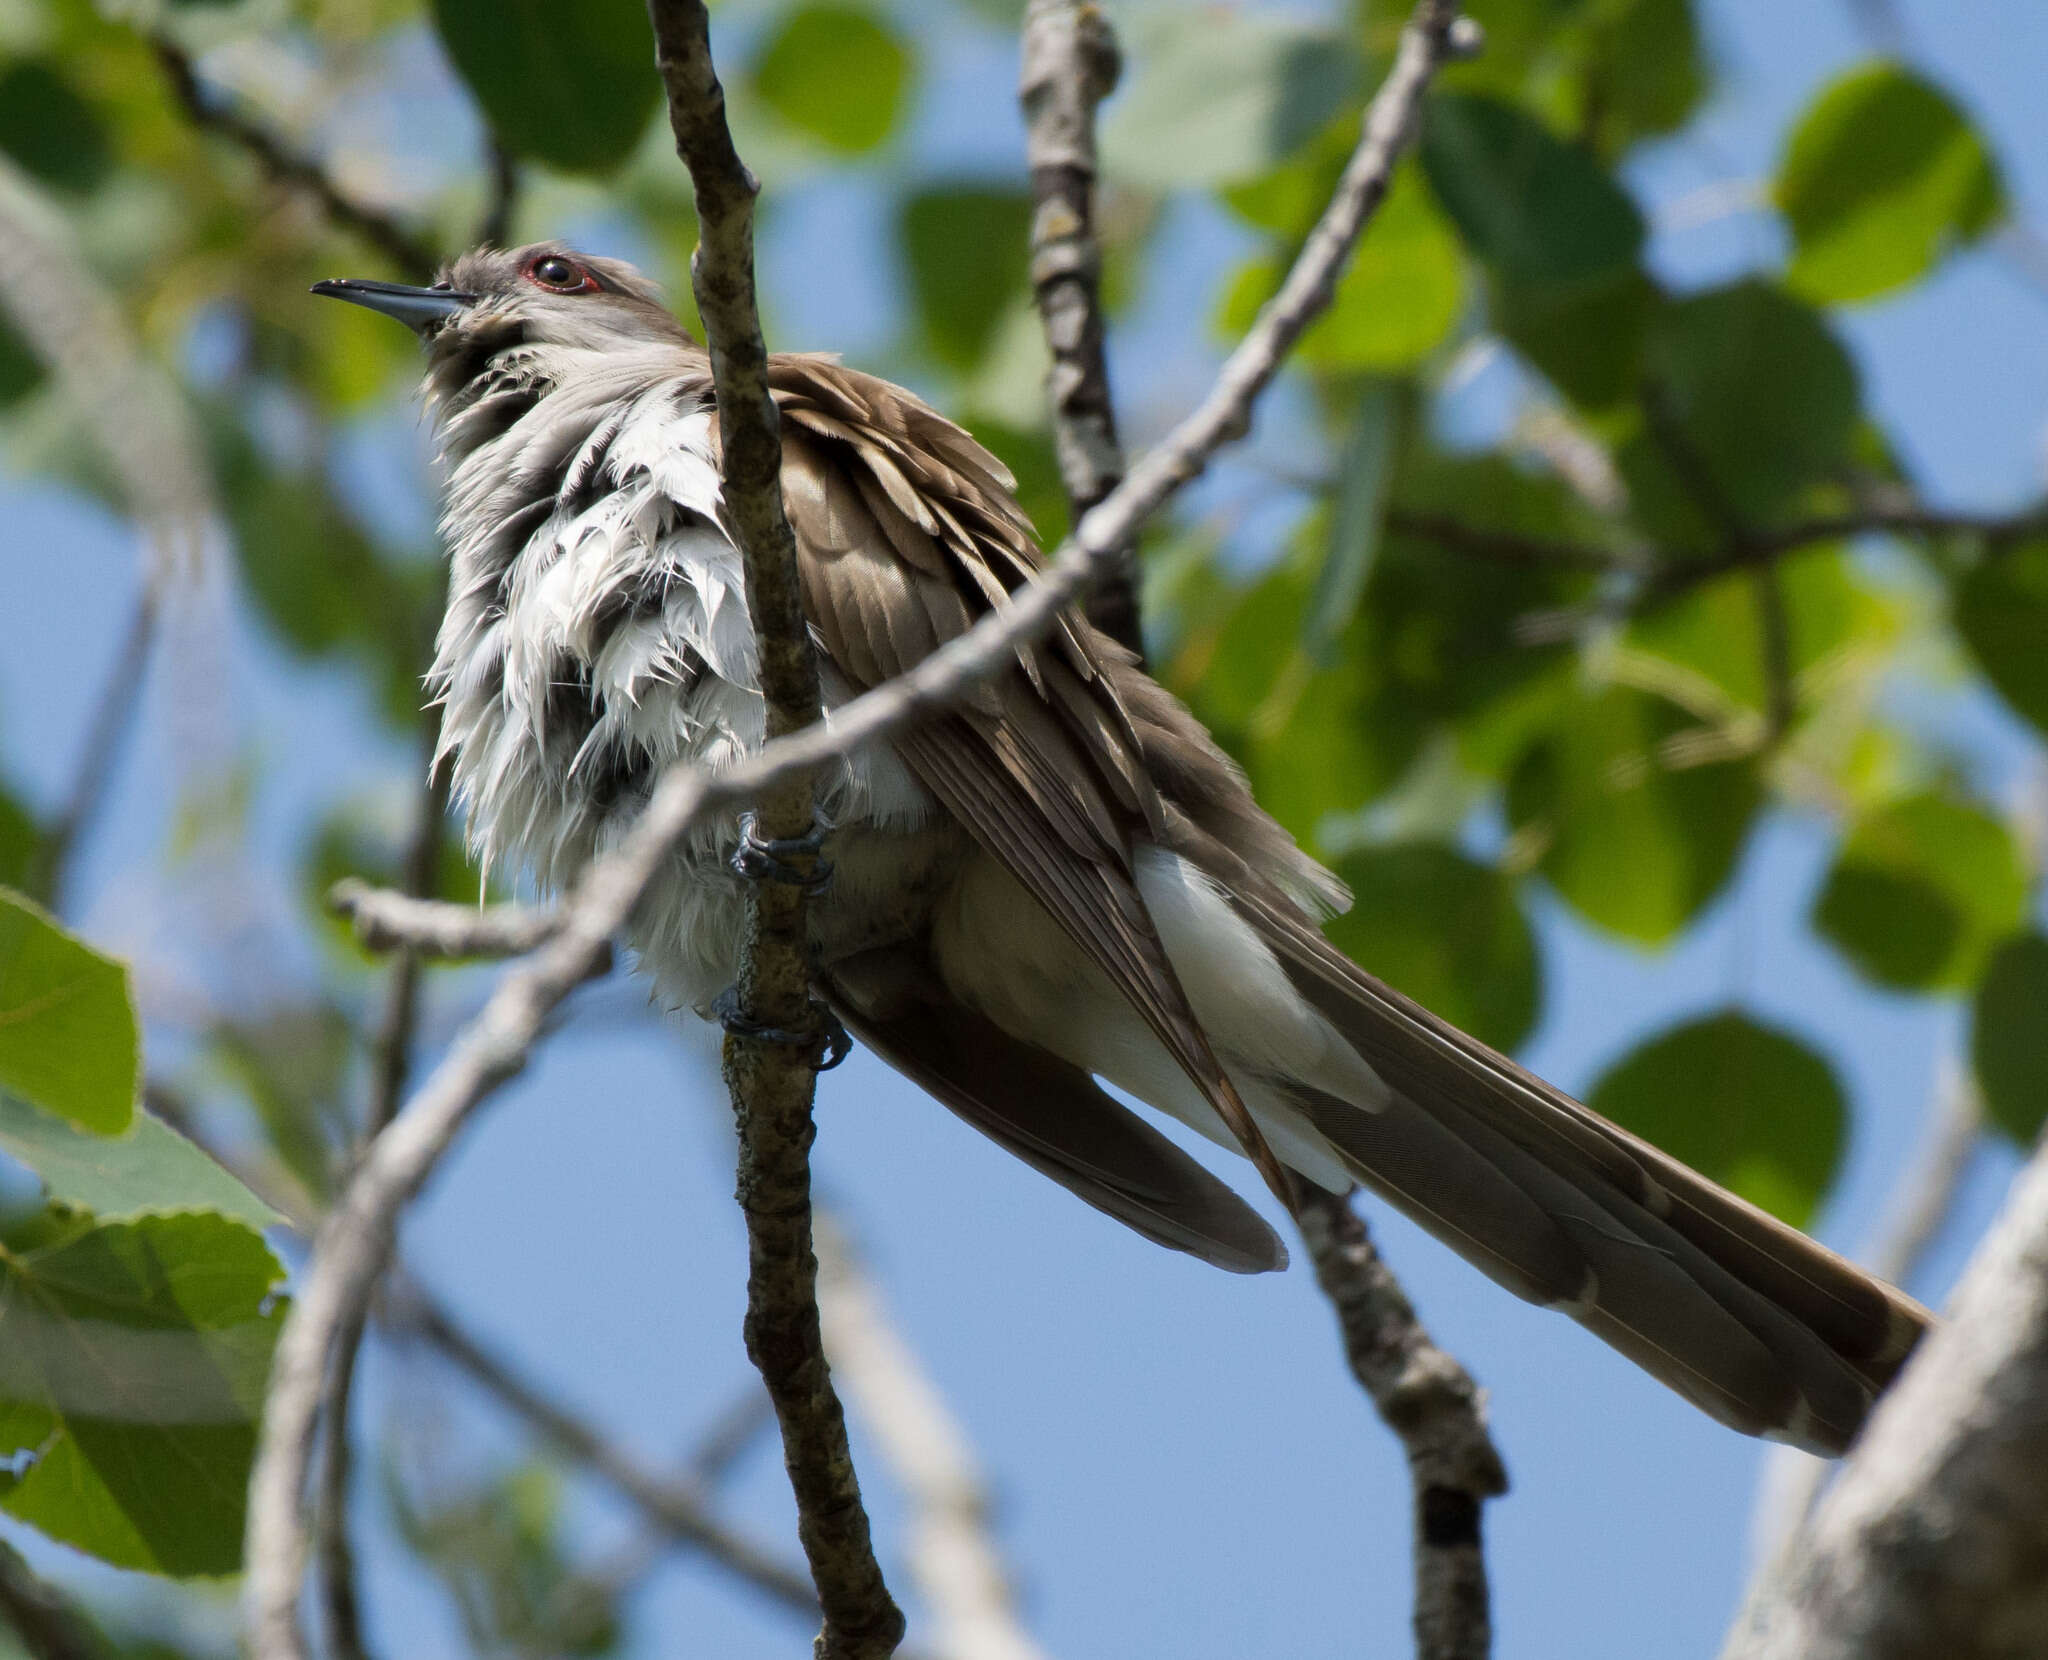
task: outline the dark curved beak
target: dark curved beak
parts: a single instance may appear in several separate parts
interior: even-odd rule
[[[397,320],[423,335],[477,300],[480,296],[443,287],[420,287],[363,279],[327,279],[313,284],[310,293],[336,298],[363,306]]]

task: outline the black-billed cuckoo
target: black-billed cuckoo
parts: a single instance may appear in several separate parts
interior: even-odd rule
[[[1146,1237],[1239,1273],[1283,1267],[1285,1248],[1250,1206],[1097,1084],[1101,1077],[1227,1146],[1239,1102],[1287,1168],[1333,1191],[1363,1182],[1516,1295],[1563,1310],[1725,1424],[1825,1452],[1842,1451],[1930,1318],[1910,1299],[1547,1085],[1351,964],[1317,928],[1348,894],[1254,803],[1243,776],[1186,709],[1076,614],[953,711],[846,759],[818,782],[833,883],[810,908],[819,992],[851,1033],[997,1142]],[[441,744],[482,856],[520,862],[553,889],[620,836],[671,761],[726,765],[762,745],[764,719],[739,556],[725,528],[709,359],[630,266],[545,244],[467,254],[431,289],[347,280],[317,286],[413,326],[427,349],[426,391],[446,461],[450,594],[429,684],[443,711]],[[783,435],[782,484],[828,711],[913,665],[1030,579],[1042,556],[1001,462],[907,391],[817,355],[770,358]],[[731,863],[742,828],[730,816],[695,831],[638,909],[630,937],[664,1000],[708,1014],[734,975],[748,880]]]

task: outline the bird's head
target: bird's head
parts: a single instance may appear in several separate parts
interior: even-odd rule
[[[688,331],[667,311],[656,288],[625,262],[580,253],[554,241],[507,250],[484,248],[467,253],[443,269],[433,286],[420,287],[363,279],[333,279],[314,284],[312,292],[360,304],[404,323],[418,334],[428,353],[430,389],[450,394],[477,377],[500,354],[514,348],[557,348],[603,352],[689,343]]]

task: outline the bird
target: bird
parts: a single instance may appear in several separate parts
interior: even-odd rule
[[[1917,1302],[1564,1094],[1365,972],[1327,941],[1319,924],[1348,903],[1346,888],[1255,803],[1243,771],[1132,654],[1074,612],[950,710],[845,757],[818,777],[819,850],[833,874],[808,910],[815,992],[849,1035],[1010,1152],[1148,1239],[1239,1274],[1285,1267],[1283,1241],[1233,1189],[1103,1084],[1228,1147],[1268,1148],[1286,1182],[1376,1193],[1516,1296],[1563,1311],[1714,1418],[1743,1432],[1839,1455],[1932,1318]],[[726,768],[761,749],[766,723],[740,557],[724,511],[711,359],[649,283],[627,263],[549,242],[464,253],[430,287],[334,278],[313,289],[405,322],[425,348],[423,394],[442,460],[449,589],[427,686],[474,852],[556,891],[623,837],[672,762]],[[1034,579],[1044,555],[1001,461],[912,392],[821,354],[771,354],[767,373],[783,436],[781,484],[828,724],[835,709],[908,669]],[[640,967],[668,1007],[727,1019],[751,880],[774,873],[777,854],[734,812],[696,825],[640,902],[626,930]]]

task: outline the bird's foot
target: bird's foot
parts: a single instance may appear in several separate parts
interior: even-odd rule
[[[713,1002],[712,1013],[727,1032],[806,1051],[812,1056],[812,1070],[819,1072],[834,1069],[846,1059],[853,1045],[849,1033],[821,1000],[811,999],[812,1024],[808,1029],[795,1030],[754,1022],[740,1010],[738,986],[728,986]]]
[[[813,897],[828,889],[833,875],[833,864],[818,857],[830,827],[818,819],[803,836],[788,838],[764,838],[758,833],[756,813],[747,810],[739,819],[740,840],[729,860],[730,867],[741,876],[753,881],[771,881],[800,888]],[[812,857],[816,862],[807,873],[788,861],[800,857]]]

